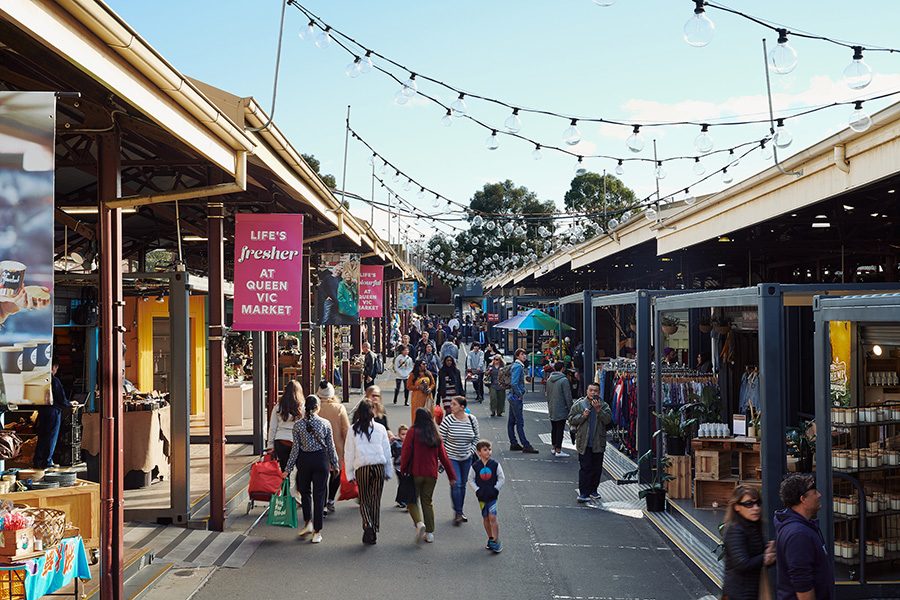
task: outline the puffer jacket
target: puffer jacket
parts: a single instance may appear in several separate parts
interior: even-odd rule
[[[563,372],[554,371],[549,377],[545,386],[545,394],[548,405],[549,417],[551,421],[558,421],[567,419],[573,402],[571,387],[567,378]]]
[[[723,593],[731,600],[757,600],[759,596],[760,573],[764,563],[765,542],[763,538],[762,529],[760,523],[752,523],[736,515],[734,521],[726,527],[724,539],[725,557],[725,571]]]

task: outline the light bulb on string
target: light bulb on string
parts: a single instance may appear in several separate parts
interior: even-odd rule
[[[619,159],[616,168],[615,166],[615,171],[616,175],[620,176],[624,175],[625,171],[624,167],[623,160]]]
[[[400,179],[400,171],[399,173],[398,169],[392,177],[392,182],[394,183],[398,183]]]
[[[418,90],[417,86],[416,77],[416,73],[410,73],[410,76],[407,81],[403,83],[403,87],[400,89],[405,96],[410,97],[415,96]]]
[[[772,160],[774,156],[773,152],[772,147],[766,144],[766,140],[762,140],[761,143],[762,156],[763,160],[767,161]]]
[[[514,226],[512,222],[508,222],[504,225],[503,230],[506,235],[510,235],[512,234],[514,230]]]
[[[733,174],[729,173],[727,168],[723,168],[722,173],[722,183],[728,185],[726,184],[731,184],[733,181]]]
[[[438,208],[440,203],[440,199],[438,195],[435,195],[432,201],[432,204],[433,208]]]
[[[739,157],[735,157],[735,153],[734,149],[730,149],[729,152],[729,158],[730,164],[733,168],[734,167],[738,166],[740,163],[740,159]]]
[[[615,216],[608,221],[607,228],[611,231],[615,229],[620,225],[619,221]]]
[[[696,150],[702,154],[706,154],[712,151],[714,147],[714,142],[708,131],[709,125],[704,123],[701,127],[701,131],[695,139],[694,141]]]
[[[694,13],[692,17],[686,22],[683,28],[683,36],[685,41],[690,45],[696,47],[703,47],[707,45],[712,41],[715,30],[715,25],[711,19],[707,16],[704,7],[704,0],[694,0],[695,4]]]
[[[640,125],[634,125],[632,134],[627,138],[626,143],[627,148],[635,153],[641,152],[645,146],[645,139],[640,132]]]
[[[658,212],[655,206],[648,206],[644,212],[645,218],[649,221],[657,221]]]
[[[685,188],[684,192],[686,196],[685,195],[684,203],[688,206],[693,206],[696,202],[696,197],[692,194],[690,192],[689,188]]]
[[[873,75],[870,67],[863,61],[863,48],[860,46],[853,46],[853,55],[851,61],[843,71],[842,76],[845,83],[849,88],[856,90],[862,89],[866,87],[871,83]]]
[[[496,224],[493,222],[495,221],[488,221],[486,224],[486,228],[490,231],[494,231],[496,227]]]
[[[450,127],[453,121],[451,109],[448,108],[445,115],[441,118],[441,124],[446,127]]]
[[[310,20],[306,28],[299,31],[298,36],[302,41],[310,40],[314,40],[316,31],[316,25],[314,21]]]
[[[417,194],[417,199],[419,200],[423,200],[425,196],[425,192],[424,187],[420,187],[419,193],[418,191]]]
[[[536,144],[534,149],[531,154],[533,160],[541,160],[543,156],[541,150],[541,146],[538,144]]]
[[[577,126],[577,119],[572,119],[569,126],[563,131],[563,140],[565,144],[572,146],[578,144],[581,140],[581,136]]]
[[[768,56],[768,65],[770,70],[778,74],[788,74],[796,68],[798,61],[797,53],[789,43],[786,29],[776,29],[779,35],[776,46],[769,51]]]
[[[484,222],[483,218],[479,215],[475,215],[475,216],[472,220],[472,225],[475,227],[481,227],[485,223]]]
[[[314,43],[318,48],[323,49],[329,46],[332,42],[332,40],[329,26],[326,26],[324,29],[317,31],[314,37]]]
[[[520,131],[522,127],[522,122],[518,115],[520,110],[517,108],[513,108],[512,114],[506,119],[504,123],[504,127],[511,133],[516,133]]]
[[[374,68],[374,64],[372,58],[372,50],[367,50],[364,57],[360,60],[359,67],[359,74],[366,74]]]
[[[407,104],[410,98],[404,93],[405,89],[405,86],[399,90],[395,93],[394,98],[394,102],[398,105],[402,106]]]
[[[485,142],[486,146],[488,150],[495,150],[499,148],[499,142],[497,134],[497,130],[492,130],[492,133],[488,137]]]
[[[454,116],[461,117],[465,115],[468,109],[467,105],[464,99],[465,95],[463,93],[459,93],[459,95],[457,99],[451,103],[450,107]]]
[[[403,190],[406,191],[410,191],[412,186],[412,182],[411,179],[407,179],[403,186]]]
[[[385,176],[387,171],[388,166],[386,162],[382,162],[379,169],[379,173],[381,176]]]
[[[792,142],[793,138],[789,130],[784,125],[784,119],[777,119],[777,125],[773,140],[775,145],[779,148],[787,148]]]
[[[514,229],[514,234],[516,237],[520,237],[525,236],[526,232],[525,228],[520,225],[519,225]]]
[[[666,177],[667,173],[663,166],[662,161],[657,161],[657,166],[655,171],[655,175],[657,179],[663,179]]]
[[[353,78],[358,77],[361,73],[360,65],[361,63],[361,58],[358,56],[354,56],[354,60],[351,64],[350,62],[345,69],[345,73],[348,77]]]
[[[848,120],[849,126],[854,132],[863,132],[869,129],[872,123],[872,119],[863,108],[863,102],[859,101],[854,103],[854,110],[851,112]]]
[[[699,157],[695,157],[694,160],[693,173],[697,176],[701,176],[705,174],[706,170],[702,163],[700,161]]]
[[[588,170],[584,167],[583,160],[583,156],[578,156],[576,162],[574,166],[574,172],[576,176],[584,175]]]

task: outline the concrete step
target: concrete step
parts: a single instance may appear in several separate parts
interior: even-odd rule
[[[148,592],[174,565],[170,562],[156,562],[145,567],[125,582],[124,589],[124,595],[127,600],[138,600],[146,595]]]
[[[697,576],[716,589],[722,589],[724,573],[724,562],[719,560],[716,550],[717,544],[706,535],[701,533],[696,534],[688,528],[673,514],[678,512],[670,507],[668,512],[655,512],[643,511],[645,518],[657,528],[677,549],[678,553]]]

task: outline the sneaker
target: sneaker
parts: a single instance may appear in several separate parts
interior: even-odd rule
[[[298,532],[298,537],[304,537],[314,532],[313,526],[311,521],[306,523],[304,527]]]
[[[540,452],[539,451],[531,446],[527,446],[522,449],[522,453],[529,454],[537,454]]]
[[[555,448],[551,448],[551,450],[550,451],[552,456],[556,456],[557,454],[557,452]]]
[[[316,532],[311,539],[311,543],[318,544],[316,543],[321,543],[323,539],[321,534],[318,532]]]
[[[587,503],[592,499],[588,496],[579,495],[577,498],[577,502],[580,503]]]
[[[496,555],[502,551],[502,544],[499,540],[495,540],[491,549]]]
[[[589,498],[594,501],[599,501],[601,500],[601,496],[598,491],[594,493],[590,494]]]
[[[434,534],[430,532],[429,532],[425,534],[425,542],[429,543],[433,543],[434,541]]]
[[[563,451],[557,451],[555,454],[556,457],[566,458],[571,456],[567,453]]]
[[[423,522],[419,522],[416,526],[416,543],[421,543],[423,540],[426,534],[425,526]]]
[[[456,514],[454,518],[454,526],[458,526],[462,524],[463,522],[462,515],[460,514]]]
[[[394,503],[397,508],[404,509],[406,508],[406,504],[398,501],[398,502]]]
[[[462,522],[465,523],[469,522],[467,517],[464,513],[460,513],[460,517]]]
[[[329,513],[334,513],[335,511],[335,501],[331,500],[330,500],[326,503],[326,507]]]
[[[491,550],[494,542],[493,538],[488,538],[487,542],[484,549]]]
[[[510,444],[510,451],[522,451],[523,447],[517,443],[514,443]]]
[[[490,415],[491,418],[496,417],[495,411],[494,413],[493,411]]]

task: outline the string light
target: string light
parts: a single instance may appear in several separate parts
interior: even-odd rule
[[[416,80],[416,74],[411,72],[408,79],[403,85],[401,91],[405,97],[412,97],[416,95],[418,91],[418,86]]]
[[[468,108],[464,98],[465,98],[465,94],[460,91],[458,98],[454,100],[450,107],[452,111],[454,116],[459,117],[466,115]]]
[[[798,61],[797,53],[789,43],[787,38],[788,32],[786,29],[781,28],[777,29],[778,35],[777,45],[769,51],[768,58],[769,69],[778,74],[787,74],[791,72],[796,68]]]
[[[869,129],[872,123],[872,119],[863,108],[863,102],[860,101],[855,103],[853,112],[851,112],[848,120],[849,126],[854,132],[863,132]]]
[[[690,45],[696,47],[705,47],[711,42],[714,36],[715,29],[715,25],[711,19],[707,16],[704,6],[704,0],[694,0],[695,6],[693,15],[685,24],[683,28],[683,36],[685,41]]]
[[[729,173],[727,167],[722,169],[722,183],[727,185],[733,183],[733,174]]]
[[[779,148],[787,148],[792,142],[793,138],[791,133],[784,125],[784,119],[777,119],[777,125],[774,137],[774,144]]]
[[[666,170],[664,169],[662,161],[658,161],[657,166],[655,172],[656,179],[660,180],[665,178],[667,174]]]
[[[696,150],[702,154],[707,154],[713,150],[714,144],[712,137],[708,132],[709,125],[704,123],[701,127],[701,131],[695,139],[694,143]]]
[[[645,140],[640,131],[640,125],[634,125],[632,134],[626,139],[626,145],[628,149],[635,153],[639,153],[645,148]]]
[[[504,121],[504,126],[508,132],[513,133],[518,133],[522,127],[522,123],[518,115],[519,113],[519,108],[514,108],[511,115]]]
[[[315,36],[317,30],[315,21],[310,19],[306,28],[298,32],[298,36],[302,41],[310,40],[314,40]]]
[[[622,159],[619,159],[615,168],[615,173],[619,176],[620,176],[624,175],[625,171]]]
[[[441,118],[441,124],[446,127],[451,126],[453,121],[451,109],[448,108],[445,115]]]
[[[531,155],[534,160],[541,160],[542,158],[541,146],[538,144],[536,144],[534,149],[531,154]]]
[[[497,130],[493,130],[486,140],[486,146],[488,150],[495,150],[499,148],[499,141],[497,135]]]
[[[853,46],[853,54],[851,62],[844,69],[842,75],[844,81],[849,88],[855,90],[859,90],[868,86],[872,80],[872,69],[863,61],[863,48],[860,46]]]
[[[584,167],[583,160],[583,156],[578,156],[574,168],[574,172],[576,176],[580,176],[586,174],[588,170]]]
[[[577,127],[577,119],[572,118],[569,127],[564,130],[563,135],[563,139],[564,143],[570,146],[577,145],[581,140],[581,135]]]
[[[328,47],[332,42],[331,29],[328,25],[324,29],[320,29],[314,36],[314,42],[315,46],[321,49]]]
[[[694,175],[701,176],[706,173],[706,169],[700,161],[699,157],[695,158],[695,162],[693,168]]]
[[[374,67],[374,63],[372,57],[372,50],[367,50],[364,57],[361,60],[359,64],[359,74],[366,74],[370,72]]]
[[[353,62],[349,64],[345,69],[345,74],[351,78],[355,78],[359,76],[361,72],[360,67],[361,59],[359,56],[355,56]]]

